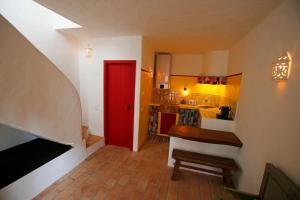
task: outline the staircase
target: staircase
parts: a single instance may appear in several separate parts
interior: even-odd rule
[[[82,126],[82,137],[86,142],[86,146],[87,148],[101,141],[103,138],[99,136],[91,134],[89,131],[88,127],[86,126]]]

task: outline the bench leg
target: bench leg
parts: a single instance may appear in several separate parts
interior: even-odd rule
[[[223,169],[223,181],[225,184],[225,186],[230,187],[232,186],[232,184],[230,170],[226,169]]]
[[[180,161],[178,160],[176,160],[174,166],[173,173],[171,179],[172,180],[174,181],[178,179],[177,178],[179,174],[179,169]]]

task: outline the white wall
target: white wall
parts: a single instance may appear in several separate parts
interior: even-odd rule
[[[239,188],[251,192],[258,192],[261,182],[266,162],[273,163],[285,172],[296,184],[300,185],[300,131],[299,117],[300,109],[299,105],[300,99],[300,0],[288,0],[283,2],[278,7],[230,50],[229,73],[231,74],[243,72],[243,79],[241,87],[241,93],[237,118],[236,133],[244,144],[238,157],[238,161],[242,168],[243,172],[239,180]],[[293,59],[290,78],[285,82],[277,82],[272,80],[271,75],[271,65],[284,51],[289,51]]]
[[[91,133],[103,136],[104,134],[104,124],[103,95],[103,60],[136,60],[136,73],[135,90],[134,123],[134,134],[133,151],[137,150],[138,128],[139,120],[140,82],[142,51],[142,36],[130,36],[128,37],[95,38],[82,41],[82,47],[80,51],[79,60],[80,86],[84,122],[90,129]],[[91,58],[85,58],[85,49],[89,43],[93,50]]]
[[[10,127],[6,125],[0,124],[0,151],[22,144],[28,142],[37,138],[37,136],[36,136],[24,131]]]
[[[235,159],[239,153],[240,149],[241,148],[228,145],[213,144],[188,140],[171,136],[170,139],[169,151],[168,156],[168,166],[173,168],[175,160],[172,157],[173,148],[174,149],[178,149],[195,152],[203,154],[207,154]],[[184,164],[188,165],[202,168],[207,169],[220,171],[220,169],[215,168],[202,165],[187,163],[184,162]],[[192,171],[194,171],[200,173],[204,173],[197,170],[186,169]]]
[[[59,158],[55,159],[15,182],[0,190],[0,199],[31,199],[63,175],[80,163],[86,157],[85,147],[81,139],[81,113],[80,100],[77,91],[68,79],[59,71],[55,65],[51,62],[42,54],[8,22],[0,15],[0,82],[0,123],[22,130],[29,132],[41,137],[67,144],[71,144],[74,148]]]
[[[236,121],[228,120],[217,119],[215,118],[210,118],[202,117],[201,120],[201,128],[206,129],[217,130],[221,131],[234,132],[235,130]]]
[[[202,70],[203,58],[202,54],[172,54],[172,60],[171,75],[185,75],[196,76],[200,75]]]
[[[79,95],[69,80],[42,54],[11,25],[0,15],[1,30],[0,28],[0,84],[0,123],[26,131],[42,137],[47,138],[63,143],[71,143],[74,145],[81,145],[81,111]]]
[[[203,56],[203,62],[202,75],[213,76],[225,76],[227,75],[228,61],[229,54],[229,50],[216,50],[218,51],[214,51],[206,53]]]
[[[0,0],[0,13],[14,26],[40,51],[49,59],[55,64],[57,68],[63,72],[73,84],[78,91],[79,87],[78,64],[78,49],[77,40],[69,36],[57,31],[53,29],[52,22],[52,14],[48,12],[46,8],[43,7],[35,2],[31,0]]]
[[[196,76],[200,75],[215,76],[226,76],[227,74],[229,51],[230,50],[218,50],[216,51],[208,52],[204,54],[172,54],[172,61],[171,74],[174,75],[179,75]]]

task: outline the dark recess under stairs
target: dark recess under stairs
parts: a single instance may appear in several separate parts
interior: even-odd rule
[[[50,161],[64,153],[72,148],[72,146],[58,143],[44,139],[38,138],[26,143],[1,151],[0,152],[0,189],[10,184],[34,170]]]

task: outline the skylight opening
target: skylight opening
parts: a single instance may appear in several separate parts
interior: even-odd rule
[[[72,21],[57,13],[40,4],[33,1],[32,2],[39,6],[52,17],[52,25],[54,29],[67,29],[82,28],[82,26]]]
[[[63,29],[78,28],[82,28],[82,26],[62,16],[50,10],[48,10],[52,12],[53,28],[56,29]]]

